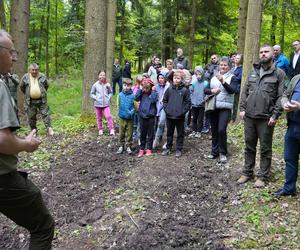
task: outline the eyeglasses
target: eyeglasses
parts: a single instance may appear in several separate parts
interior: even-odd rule
[[[8,50],[11,56],[17,57],[18,56],[18,52],[14,49],[11,49],[0,45],[0,49],[1,48]]]

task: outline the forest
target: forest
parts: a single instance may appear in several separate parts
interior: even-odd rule
[[[170,155],[164,158],[160,148],[147,158],[138,158],[134,155],[117,154],[119,122],[118,118],[117,95],[112,96],[111,111],[117,134],[111,137],[106,131],[103,136],[99,136],[90,91],[93,84],[97,79],[99,70],[106,70],[107,82],[111,82],[114,59],[118,58],[123,67],[125,60],[130,61],[133,81],[137,74],[141,74],[154,55],[160,57],[164,67],[165,60],[176,58],[176,48],[182,48],[191,65],[192,70],[199,65],[205,66],[210,60],[211,55],[228,56],[236,52],[244,56],[242,87],[253,63],[258,61],[259,46],[263,44],[280,45],[282,53],[289,58],[293,51],[292,42],[300,38],[300,0],[292,0],[131,0],[0,0],[0,27],[11,34],[18,55],[12,71],[21,78],[28,70],[28,66],[33,62],[38,64],[41,72],[49,79],[48,101],[55,136],[48,137],[41,118],[38,122],[38,134],[43,142],[33,154],[21,153],[19,157],[19,168],[28,172],[31,178],[42,191],[44,199],[55,221],[54,249],[294,249],[300,249],[299,195],[294,197],[274,198],[273,193],[283,184],[285,163],[283,157],[284,136],[287,128],[285,114],[281,115],[275,128],[273,140],[272,173],[271,182],[263,189],[254,188],[252,181],[241,187],[235,183],[242,171],[244,159],[244,123],[239,120],[228,125],[228,136],[229,160],[225,165],[207,159],[211,145],[211,134],[206,134],[199,138],[186,138],[183,155],[178,159]],[[29,242],[29,233],[0,214],[0,249],[27,249]],[[18,132],[22,137],[29,132],[24,110],[24,94],[18,91],[18,102],[22,127]],[[133,145],[133,151],[138,153],[138,145]]]

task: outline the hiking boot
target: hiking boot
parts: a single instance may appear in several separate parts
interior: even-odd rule
[[[148,149],[146,149],[145,154],[147,156],[153,155],[152,154],[152,150]]]
[[[119,148],[117,152],[117,154],[122,154],[124,150],[123,146],[119,147]]]
[[[168,149],[164,149],[161,155],[164,156],[166,156],[170,154],[170,150]]]
[[[111,129],[110,131],[110,135],[113,136],[115,135],[115,133],[114,129]]]
[[[101,136],[103,135],[103,130],[99,130],[98,135]]]
[[[49,126],[48,131],[48,136],[53,136],[54,134],[54,132],[51,126],[50,128]]]
[[[264,181],[259,178],[257,178],[254,184],[254,187],[257,188],[263,188],[265,185],[265,181]]]
[[[131,148],[129,147],[127,147],[126,151],[128,154],[132,154],[133,152]]]
[[[182,156],[182,154],[181,150],[176,150],[175,156],[178,158]]]
[[[220,157],[220,163],[226,163],[227,162],[227,158],[226,155],[220,154],[219,159]]]
[[[153,149],[157,148],[159,144],[159,138],[157,137],[156,136],[153,142]]]
[[[201,133],[200,132],[196,132],[194,137],[197,138],[201,138]]]
[[[237,180],[237,184],[243,184],[250,180],[251,178],[247,176],[243,175]]]
[[[141,157],[145,154],[145,150],[141,150],[143,149],[139,150],[138,156],[136,157]]]

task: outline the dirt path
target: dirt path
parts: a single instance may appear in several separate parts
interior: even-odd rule
[[[180,159],[176,159],[174,155],[163,157],[158,153],[148,157],[129,157],[124,154],[119,156],[114,153],[117,149],[117,138],[104,137],[97,141],[93,134],[81,139],[75,138],[69,142],[67,151],[56,159],[52,159],[51,168],[47,174],[40,174],[32,178],[43,189],[45,198],[56,222],[56,237],[53,243],[55,249],[204,249],[227,249],[223,244],[223,239],[229,236],[228,232],[232,225],[233,212],[231,203],[236,197],[237,190],[233,181],[236,177],[235,167],[231,160],[228,165],[218,165],[216,161],[205,160],[204,155],[209,153],[210,143],[209,138],[199,139],[186,139],[186,150]],[[27,244],[28,238],[26,231],[16,226],[1,216],[0,233],[0,249],[20,249]],[[54,145],[52,141],[48,146]]]

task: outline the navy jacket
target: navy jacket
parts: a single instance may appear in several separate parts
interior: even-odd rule
[[[146,119],[147,118],[155,117],[157,113],[157,110],[156,103],[158,99],[158,95],[157,92],[152,90],[150,94],[150,95],[145,94],[140,88],[135,95],[135,100],[138,101],[140,101],[139,110],[139,116]]]

